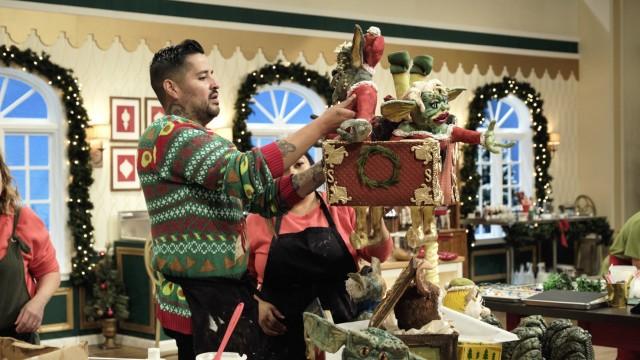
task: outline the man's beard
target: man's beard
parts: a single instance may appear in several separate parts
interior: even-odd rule
[[[198,122],[202,124],[203,126],[210,122],[214,118],[219,114],[220,110],[218,105],[211,105],[207,99],[207,103],[199,107],[195,112]]]

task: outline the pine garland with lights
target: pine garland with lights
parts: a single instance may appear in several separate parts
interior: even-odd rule
[[[72,260],[72,266],[71,279],[74,285],[86,284],[88,275],[93,271],[98,257],[93,247],[93,228],[90,210],[94,208],[89,196],[89,187],[93,183],[92,168],[89,162],[89,146],[86,140],[85,130],[88,126],[89,118],[80,93],[81,88],[71,69],[65,69],[50,61],[50,56],[43,52],[39,55],[30,49],[22,50],[14,46],[8,48],[4,44],[0,48],[1,59],[5,66],[15,66],[46,79],[49,85],[59,90],[67,119],[67,154],[69,170],[68,198],[67,202],[68,210],[68,224],[74,243],[74,248],[76,252]]]
[[[112,255],[101,252],[100,259],[97,263],[94,272],[95,278],[92,287],[92,296],[85,307],[84,312],[87,317],[90,321],[107,318],[115,318],[121,320],[129,318],[128,304],[129,298],[126,296],[123,282],[119,278],[117,269],[113,265]]]
[[[246,151],[251,150],[251,132],[248,131],[246,122],[252,111],[249,105],[260,86],[285,81],[291,81],[312,89],[320,96],[325,99],[326,103],[330,104],[333,90],[328,77],[321,75],[315,71],[307,69],[299,63],[289,64],[284,64],[279,61],[277,63],[266,65],[259,69],[248,74],[239,89],[236,100],[235,107],[235,117],[233,123],[233,142],[240,151]]]
[[[501,99],[511,94],[519,98],[527,106],[532,117],[533,142],[535,179],[535,188],[536,206],[541,208],[548,202],[552,201],[551,177],[548,172],[551,161],[550,151],[548,145],[549,137],[546,118],[543,113],[543,101],[540,94],[528,83],[520,82],[508,77],[504,77],[502,82],[485,85],[476,89],[474,98],[469,106],[469,119],[466,126],[467,129],[476,130],[481,124],[487,120],[483,115],[488,101]],[[476,211],[478,192],[480,185],[480,175],[477,170],[478,146],[468,145],[463,149],[464,163],[460,173],[463,184],[461,190],[461,211],[464,216]]]

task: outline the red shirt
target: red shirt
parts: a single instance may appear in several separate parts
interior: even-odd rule
[[[28,207],[23,207],[20,212],[20,216],[16,231],[16,235],[31,249],[30,253],[22,253],[24,265],[25,280],[29,294],[32,298],[36,292],[36,282],[46,274],[55,272],[59,272],[59,267],[56,257],[55,249],[50,239],[49,233],[44,224],[36,214]],[[9,240],[12,231],[14,218],[13,214],[0,214],[0,259],[4,259],[9,244]]]
[[[370,262],[371,257],[377,257],[381,262],[385,261],[392,252],[393,244],[390,237],[378,244],[357,250],[352,246],[349,240],[350,234],[354,232],[355,227],[355,211],[349,206],[334,206],[328,205],[329,211],[343,240],[357,265],[360,258]],[[248,270],[257,277],[259,283],[262,283],[270,246],[273,236],[273,232],[267,224],[267,219],[255,214],[250,214],[247,218],[246,232],[250,242],[250,256],[248,264]],[[301,232],[308,227],[329,227],[329,225],[319,205],[305,215],[298,215],[290,212],[283,216],[280,230],[280,234]],[[326,199],[326,193],[322,197]]]

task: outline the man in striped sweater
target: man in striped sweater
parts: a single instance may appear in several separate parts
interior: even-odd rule
[[[254,286],[246,277],[248,244],[244,232],[244,211],[254,212],[268,218],[282,213],[324,182],[324,175],[320,164],[299,175],[281,177],[283,173],[321,137],[335,130],[341,122],[354,117],[354,112],[347,109],[353,98],[325,111],[320,117],[287,138],[247,152],[239,152],[231,142],[204,127],[219,113],[218,88],[211,66],[200,44],[193,40],[186,40],[179,44],[162,49],[154,55],[150,68],[151,84],[167,115],[155,121],[148,127],[139,140],[137,167],[151,221],[153,244],[152,267],[166,279],[158,290],[159,301],[165,296],[163,326],[175,330],[181,326],[169,323],[182,321],[182,327],[191,326],[195,354],[216,350],[235,307],[240,301],[245,303],[244,311],[227,349],[247,354],[251,358],[258,358],[261,335],[257,320],[257,305],[252,297]]]

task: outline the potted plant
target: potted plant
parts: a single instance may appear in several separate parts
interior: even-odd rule
[[[94,270],[94,280],[92,284],[92,296],[85,307],[84,312],[90,321],[95,321],[100,320],[102,325],[102,332],[105,338],[105,342],[100,346],[104,349],[109,349],[118,347],[115,342],[115,337],[117,333],[117,321],[129,318],[128,303],[129,298],[126,295],[123,282],[118,275],[118,271],[115,267],[112,259],[112,255],[108,255],[104,252],[100,252],[100,260],[98,261]]]

